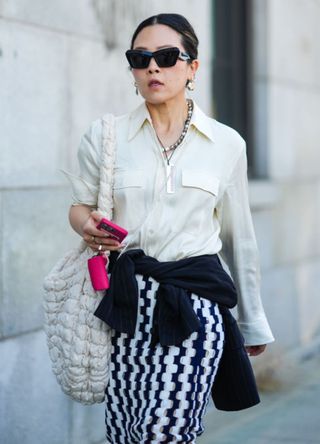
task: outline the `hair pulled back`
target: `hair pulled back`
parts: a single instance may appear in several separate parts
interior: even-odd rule
[[[199,42],[194,30],[192,26],[187,19],[183,16],[179,14],[169,13],[164,13],[162,14],[155,15],[146,19],[139,24],[134,33],[131,40],[131,49],[133,49],[134,42],[139,33],[146,27],[155,25],[156,24],[160,24],[165,25],[171,28],[181,35],[181,41],[184,48],[187,53],[188,53],[192,60],[198,58],[198,46]],[[187,62],[191,62],[190,60]]]

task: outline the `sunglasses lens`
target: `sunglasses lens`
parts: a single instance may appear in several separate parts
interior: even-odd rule
[[[171,67],[175,65],[179,56],[180,52],[179,48],[165,48],[167,49],[160,50],[153,53],[147,53],[143,51],[135,50],[127,50],[126,55],[127,59],[131,67],[137,69],[143,69],[148,67],[151,57],[153,56],[156,62],[159,67]]]
[[[129,63],[132,68],[140,69],[145,68],[148,66],[150,58],[149,56],[142,53],[143,52],[135,51],[127,51],[126,54]]]
[[[159,67],[171,67],[175,65],[177,61],[179,54],[179,49],[173,48],[175,49],[166,49],[158,51],[155,55],[155,59]]]

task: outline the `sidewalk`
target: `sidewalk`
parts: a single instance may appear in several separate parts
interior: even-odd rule
[[[209,411],[204,421],[205,430],[202,436],[198,440],[196,444],[307,444],[320,443],[320,352],[318,348],[314,354],[301,361],[294,376],[288,375],[291,380],[286,386],[277,391],[266,393],[261,393],[261,402],[258,406],[239,412],[224,412],[213,409]]]

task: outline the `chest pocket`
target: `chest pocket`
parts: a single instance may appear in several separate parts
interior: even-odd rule
[[[114,190],[119,190],[125,188],[138,188],[143,187],[144,183],[144,178],[143,171],[139,171],[138,170],[134,171],[122,172],[118,172],[115,174],[114,183]]]
[[[183,170],[182,173],[182,186],[187,187],[194,188],[205,191],[211,194],[216,197],[218,196],[220,182],[218,178],[208,173],[201,170]]]
[[[179,202],[180,208],[180,212],[183,216],[184,222],[183,230],[196,237],[201,237],[204,243],[212,233],[213,215],[217,202],[220,182],[218,178],[205,170],[192,169],[184,169],[182,172],[181,186],[182,196],[181,202]]]

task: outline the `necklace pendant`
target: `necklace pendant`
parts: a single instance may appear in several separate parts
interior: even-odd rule
[[[172,194],[175,192],[175,169],[173,164],[168,164],[170,165],[166,165],[166,189],[167,193]]]

